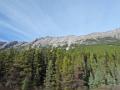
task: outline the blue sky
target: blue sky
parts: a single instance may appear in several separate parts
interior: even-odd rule
[[[0,0],[0,40],[10,41],[14,40],[25,41],[30,41],[34,39],[39,37],[50,36],[55,36],[74,35],[83,35],[94,32],[101,32],[118,28],[120,27],[120,0]]]

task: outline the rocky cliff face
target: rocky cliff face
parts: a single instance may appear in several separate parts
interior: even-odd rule
[[[3,48],[18,47],[31,45],[33,47],[46,46],[50,45],[55,47],[60,46],[66,45],[66,43],[69,47],[71,44],[91,44],[104,43],[111,42],[115,42],[120,40],[120,29],[115,29],[117,30],[114,30],[106,32],[102,32],[92,33],[87,35],[79,36],[72,35],[60,37],[51,37],[49,36],[40,38],[35,40],[31,42],[20,42],[16,41],[10,42],[0,42],[0,49]]]

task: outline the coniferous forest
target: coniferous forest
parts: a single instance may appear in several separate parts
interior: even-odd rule
[[[48,47],[32,48],[30,47],[26,49],[24,48],[20,49],[20,48],[15,49],[11,48],[10,49],[0,50],[0,87],[3,88],[9,88],[9,90],[95,90],[93,89],[97,90],[96,88],[103,86],[114,85],[112,86],[119,85],[120,83],[120,46],[118,45],[85,45],[87,46],[81,45],[76,45],[76,46],[67,50],[63,47],[59,47],[55,48]]]

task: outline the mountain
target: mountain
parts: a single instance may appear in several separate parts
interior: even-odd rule
[[[11,47],[15,48],[23,46],[26,46],[27,42],[20,42],[16,41],[8,42],[4,42],[0,41],[0,49],[9,48],[13,48]]]
[[[114,30],[105,32],[99,32],[93,33],[86,35],[80,36],[76,36],[72,35],[60,37],[49,37],[49,36],[37,39],[32,42],[31,41],[31,45],[34,47],[35,46],[44,46],[48,45],[57,46],[62,46],[66,44],[69,46],[72,44],[91,44],[104,43],[115,42],[120,40],[120,29],[118,29]]]
[[[87,45],[92,44],[107,43],[117,42],[120,41],[120,29],[116,29],[114,30],[113,30],[105,32],[97,32],[86,35],[79,36],[71,35],[67,36],[55,37],[51,37],[49,36],[40,38],[35,40],[31,42],[20,42],[16,41],[8,42],[0,42],[0,49],[8,48],[12,47],[17,48],[15,47],[30,46],[34,47],[45,46],[49,46],[49,45],[54,47],[66,45],[70,46],[72,44],[83,44]]]

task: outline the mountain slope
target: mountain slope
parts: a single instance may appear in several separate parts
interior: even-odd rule
[[[104,42],[102,43],[107,42],[105,43],[109,42],[107,43],[111,42],[115,42],[120,40],[120,29],[115,29],[117,30],[114,30],[106,32],[102,32],[94,33],[86,35],[80,36],[73,36],[75,35],[70,36],[58,37],[46,37],[38,39],[37,39],[34,41],[30,43],[34,46],[41,46],[39,45],[43,46],[48,45],[56,46],[60,45],[61,46],[67,44],[69,45],[74,44],[95,44],[100,43]]]
[[[5,48],[16,47],[27,46],[31,45],[33,47],[46,46],[50,45],[55,47],[60,46],[66,45],[66,43],[69,47],[71,44],[91,44],[106,43],[116,42],[120,41],[120,29],[118,29],[114,30],[105,32],[101,32],[93,33],[86,35],[80,36],[76,36],[72,35],[60,37],[51,37],[49,36],[40,38],[35,40],[31,42],[20,42],[16,41],[10,42],[0,42],[0,48],[3,48],[1,49]]]

